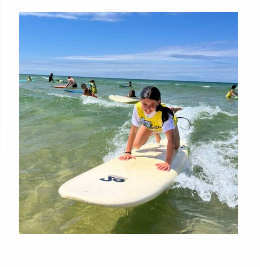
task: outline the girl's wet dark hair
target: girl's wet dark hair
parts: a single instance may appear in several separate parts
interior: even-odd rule
[[[144,88],[143,88],[142,92],[140,94],[141,99],[150,99],[158,101],[161,100],[161,94],[159,90],[158,89],[158,88],[152,86],[148,86]]]
[[[235,89],[236,87],[235,83],[234,85],[232,85],[231,89]]]
[[[132,97],[136,97],[135,93],[135,89],[134,91],[133,89],[129,91],[129,96]]]
[[[151,86],[147,86],[149,87],[145,87],[140,94],[141,99],[149,99],[157,101],[161,100],[161,94],[158,88]],[[160,104],[157,106],[156,111],[162,111],[162,121],[163,123],[168,120],[169,116],[168,113],[170,113],[173,117],[174,115],[174,114],[172,110],[167,107],[163,107],[160,102]]]

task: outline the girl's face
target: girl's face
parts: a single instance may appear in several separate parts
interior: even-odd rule
[[[160,100],[158,101],[150,99],[141,99],[140,101],[142,105],[142,108],[147,115],[148,113],[148,115],[155,111],[156,111],[157,106],[160,104]]]

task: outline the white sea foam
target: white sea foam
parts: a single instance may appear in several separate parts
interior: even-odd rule
[[[176,113],[177,117],[182,117],[186,118],[191,122],[191,126],[189,130],[188,129],[189,124],[187,120],[179,118],[178,122],[178,126],[181,138],[182,139],[186,140],[191,132],[194,130],[192,123],[193,122],[198,119],[210,119],[212,118],[219,113],[221,113],[225,114],[229,116],[237,116],[234,114],[232,114],[228,112],[222,111],[218,106],[214,107],[210,107],[200,103],[200,105],[196,107],[181,107],[184,108]],[[177,105],[165,103],[169,107],[173,107],[171,106],[177,107],[175,106]]]
[[[176,179],[176,183],[173,188],[188,188],[195,191],[204,201],[210,201],[212,193],[216,194],[220,202],[226,203],[230,207],[235,207],[238,203],[238,184],[237,182],[238,172],[236,164],[232,162],[232,158],[237,157],[237,146],[238,134],[230,133],[231,138],[226,141],[215,141],[205,144],[200,144],[196,147],[190,146],[189,165],[189,171],[194,174],[181,173]],[[201,171],[193,172],[194,170],[199,168]]]
[[[201,86],[205,88],[210,88],[212,86]]]
[[[48,93],[48,95],[51,95],[62,98],[76,98],[78,97],[67,95],[69,94],[64,94],[52,93]]]
[[[238,151],[238,131],[232,131],[224,133],[228,138],[224,141],[213,141],[210,143],[205,144],[205,143],[194,146],[188,143],[190,149],[189,162],[189,172],[193,173],[194,168],[198,167],[202,169],[203,176],[196,176],[192,174],[182,173],[176,178],[177,185],[174,187],[188,188],[196,191],[199,196],[205,201],[210,201],[212,193],[216,194],[220,201],[226,203],[229,207],[233,207],[237,206],[238,200],[238,191],[237,180],[238,172],[236,164],[232,162],[233,158],[237,157]],[[231,116],[236,116],[236,115],[221,110],[218,106],[214,107],[211,107],[200,104],[200,106],[183,108],[183,110],[177,113],[178,116],[182,116],[188,118],[192,122],[198,119],[209,119],[221,112],[222,113]],[[179,128],[181,139],[188,140],[190,135],[194,129],[192,125],[189,131],[182,130],[179,126]],[[183,121],[179,119],[179,125]]]
[[[218,106],[214,107],[207,106],[202,104],[199,105],[201,106],[193,107],[189,107],[185,108],[185,113],[189,114],[190,119],[193,121],[199,118],[200,119],[209,119],[216,115],[220,112],[222,112],[220,108]]]
[[[124,104],[117,102],[115,102],[111,100],[104,99],[100,97],[96,98],[82,95],[81,97],[83,105],[84,104],[96,104],[105,107],[129,107],[129,104]]]
[[[176,115],[179,116],[183,116],[187,118],[191,121],[195,121],[197,119],[210,119],[217,115],[218,113],[222,113],[229,116],[238,116],[235,114],[233,114],[229,112],[224,111],[219,108],[219,106],[211,107],[206,105],[202,103],[200,103],[200,105],[196,107],[183,107],[183,110],[177,112]],[[169,106],[175,106],[173,105],[166,105]]]
[[[117,134],[115,136],[111,142],[115,145],[115,149],[112,151],[111,151],[103,158],[104,162],[108,161],[117,157],[121,155],[125,150],[125,149],[127,142],[127,138],[130,131],[131,124],[130,120],[127,120],[119,129]]]

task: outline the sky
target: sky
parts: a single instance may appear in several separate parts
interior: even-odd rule
[[[55,12],[19,12],[19,74],[49,74],[91,77],[143,79],[192,81],[237,82],[238,78],[238,17],[237,12],[96,12],[67,12],[63,13]]]

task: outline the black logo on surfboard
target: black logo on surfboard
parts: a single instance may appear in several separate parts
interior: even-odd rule
[[[125,179],[123,178],[112,176],[109,175],[107,178],[100,178],[99,180],[107,182],[112,182],[110,181],[119,182],[125,182]]]

